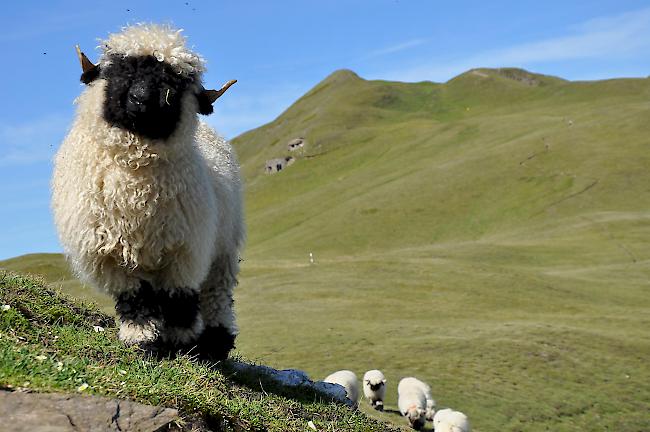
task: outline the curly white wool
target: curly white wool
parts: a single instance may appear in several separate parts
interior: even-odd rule
[[[152,55],[160,61],[164,61],[171,65],[177,72],[187,75],[194,73],[201,73],[205,71],[205,60],[186,46],[186,40],[180,29],[175,29],[168,25],[139,24],[123,28],[121,32],[110,34],[108,38],[102,41],[100,47],[104,51],[99,64],[109,61],[110,56],[115,54],[126,56],[143,56]]]

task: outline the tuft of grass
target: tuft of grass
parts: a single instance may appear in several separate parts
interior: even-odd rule
[[[322,430],[384,431],[391,428],[343,405],[330,402],[322,395],[312,390],[286,388],[252,372],[238,373],[226,362],[218,364],[197,361],[186,355],[174,358],[154,359],[133,348],[126,347],[117,340],[114,319],[92,307],[70,299],[48,288],[39,279],[0,272],[0,305],[4,306],[0,312],[0,388],[22,388],[42,392],[79,392],[131,399],[143,403],[178,408],[184,417],[200,416],[217,430],[305,431],[310,420]]]

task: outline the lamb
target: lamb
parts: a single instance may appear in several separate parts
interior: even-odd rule
[[[359,384],[357,376],[352,371],[346,370],[341,370],[328,375],[323,381],[325,382],[342,385],[346,389],[347,398],[353,402],[353,407],[357,408],[359,397]]]
[[[383,402],[386,390],[386,380],[382,372],[378,370],[370,370],[365,373],[363,379],[363,389],[365,397],[369,400],[373,408],[379,411],[383,411],[384,407]]]
[[[412,428],[419,430],[423,428],[426,420],[432,420],[434,415],[435,401],[432,399],[430,387],[425,383],[413,377],[408,377],[403,379],[399,382],[398,389],[398,406],[401,414],[407,418]]]
[[[435,432],[471,432],[471,429],[469,421],[466,415],[461,412],[447,408],[439,411],[437,411],[433,419],[433,424]]]
[[[187,48],[180,30],[153,24],[138,24],[111,35],[101,44],[103,52],[96,66],[77,48],[83,71],[81,81],[87,85],[76,101],[78,107],[74,123],[56,155],[52,185],[52,209],[61,244],[76,274],[83,280],[109,293],[114,299],[120,324],[119,337],[125,344],[156,350],[165,347],[177,348],[198,345],[200,353],[215,359],[224,359],[233,347],[238,332],[233,309],[232,291],[237,282],[239,255],[245,236],[238,162],[230,144],[197,117],[214,112],[212,104],[234,81],[228,83],[218,91],[205,89],[202,84],[205,60]]]

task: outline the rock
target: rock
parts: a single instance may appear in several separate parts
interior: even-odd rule
[[[294,369],[278,370],[267,366],[259,365],[253,365],[236,361],[231,363],[235,370],[243,372],[249,372],[262,373],[283,385],[290,387],[295,387],[299,386],[312,388],[328,396],[333,400],[349,406],[353,406],[353,402],[347,398],[347,394],[345,388],[338,384],[328,383],[320,381],[315,382],[311,381],[307,373],[303,371]]]
[[[96,396],[81,396],[62,394],[43,394],[0,391],[0,431],[24,432],[125,431],[154,432],[174,423],[179,417],[177,410],[146,405],[126,400],[119,400]]]
[[[313,383],[313,387],[318,390],[329,395],[333,399],[343,403],[349,406],[353,406],[354,402],[347,397],[347,393],[346,388],[339,384],[319,381]]]

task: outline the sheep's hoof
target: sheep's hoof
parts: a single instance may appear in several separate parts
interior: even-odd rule
[[[375,402],[375,404],[373,406],[374,409],[378,411],[383,412],[384,410],[384,406],[382,402]]]
[[[137,322],[127,319],[125,320],[121,320],[118,336],[121,341],[129,346],[136,345],[147,349],[154,346],[159,339],[161,324],[159,320],[150,319]]]

